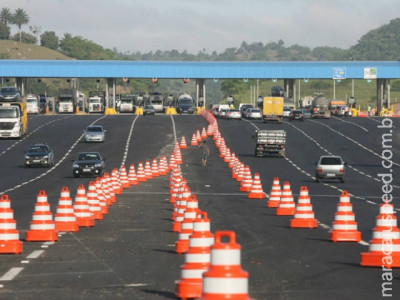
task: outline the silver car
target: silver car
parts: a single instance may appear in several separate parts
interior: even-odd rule
[[[104,130],[102,126],[98,125],[91,125],[87,127],[87,128],[84,132],[84,141],[87,142],[104,142],[105,140],[105,134],[106,130]]]
[[[320,178],[335,179],[339,179],[343,184],[345,181],[345,166],[346,164],[340,156],[321,156],[318,161],[316,165],[316,173],[315,178],[316,182],[320,182]]]

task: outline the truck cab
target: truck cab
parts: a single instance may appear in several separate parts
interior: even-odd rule
[[[27,129],[27,124],[28,120],[27,115],[27,107],[26,102],[18,101],[20,102],[0,102],[0,138],[20,138],[26,133]]]
[[[40,112],[40,106],[39,97],[36,95],[30,94],[26,96],[27,106],[27,113],[30,114],[39,114]]]

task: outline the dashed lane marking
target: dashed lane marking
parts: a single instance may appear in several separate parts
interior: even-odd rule
[[[10,281],[14,279],[24,268],[22,267],[16,267],[12,268],[6,273],[1,277],[0,276],[0,281]]]

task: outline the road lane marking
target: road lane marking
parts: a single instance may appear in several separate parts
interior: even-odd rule
[[[0,276],[0,281],[10,281],[14,279],[24,268],[22,267],[15,267],[13,268],[12,268],[1,277]]]
[[[28,254],[27,259],[35,259],[41,256],[44,252],[44,250],[37,250],[33,251],[29,256]]]
[[[334,117],[335,116],[331,117],[342,122],[350,124],[354,126],[356,126],[360,128],[366,132],[369,132],[369,130],[362,126],[353,122],[351,122],[341,119],[343,118]]]
[[[130,143],[134,127],[135,124],[139,116],[138,114],[135,119],[133,121],[131,125],[130,129],[126,143],[125,148],[125,150],[123,154],[123,158],[121,162],[121,167],[125,165],[128,154],[129,148]]]

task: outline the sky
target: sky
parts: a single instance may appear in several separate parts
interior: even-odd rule
[[[29,27],[37,26],[42,33],[46,31],[54,31],[61,40],[66,32],[84,38],[109,49],[114,49],[124,53],[166,51],[175,50],[196,54],[202,51],[210,54],[214,51],[220,53],[229,48],[239,48],[243,41],[249,44],[257,42],[267,43],[283,40],[286,47],[296,44],[312,48],[323,46],[328,46],[346,49],[357,43],[360,38],[370,30],[377,28],[400,16],[400,0],[242,0],[63,0],[1,0],[0,9],[8,8],[13,12],[18,8],[24,9],[30,18],[29,24],[21,26],[23,31],[30,32]],[[18,33],[16,25],[10,27],[12,34]]]

